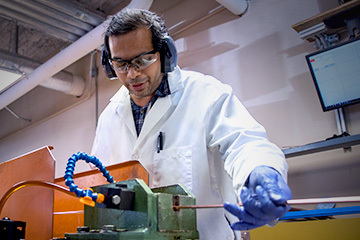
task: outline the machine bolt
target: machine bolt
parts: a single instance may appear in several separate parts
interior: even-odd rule
[[[77,227],[77,233],[86,233],[90,231],[90,228],[87,226],[79,226],[81,227]]]
[[[102,230],[101,229],[100,233],[112,232],[117,230],[116,229],[114,225],[103,225]]]
[[[112,202],[115,206],[116,205],[120,204],[121,200],[120,196],[119,195],[115,195],[113,196],[112,197]]]

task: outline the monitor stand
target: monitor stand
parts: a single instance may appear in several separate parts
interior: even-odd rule
[[[337,126],[338,131],[338,135],[335,134],[331,137],[326,139],[326,140],[342,137],[350,136],[351,135],[347,132],[347,128],[345,119],[344,110],[343,108],[338,108],[340,109],[335,109],[335,114]],[[343,149],[345,152],[350,151],[351,151],[351,147],[347,147]]]

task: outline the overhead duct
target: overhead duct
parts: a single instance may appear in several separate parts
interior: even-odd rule
[[[75,62],[93,50],[99,47],[103,42],[103,34],[107,26],[107,22],[105,21],[79,39],[33,71],[23,79],[7,90],[0,95],[0,110],[1,110],[8,105],[34,88],[46,80],[50,78],[62,70]],[[132,0],[127,7],[130,8],[136,8],[149,9],[152,3],[152,0]]]
[[[249,7],[249,4],[250,0],[215,0],[222,5],[230,11],[236,15],[241,16],[245,13],[246,13]]]
[[[68,72],[62,71],[39,84],[42,86],[51,89],[59,91],[72,95],[77,96],[81,96],[85,89],[85,81],[82,77],[74,75]],[[20,56],[12,55],[3,51],[0,51],[0,66],[9,69],[26,74],[30,74],[36,68],[40,66],[40,64],[25,58],[21,58]],[[16,61],[16,64],[12,63]]]
[[[64,93],[76,96],[80,96],[84,93],[85,87],[85,82],[83,78],[79,76],[74,75],[70,73],[64,72],[62,71],[50,78],[40,83],[40,86],[59,91],[64,92]]]

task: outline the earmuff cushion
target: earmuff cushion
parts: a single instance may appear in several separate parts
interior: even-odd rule
[[[112,79],[117,78],[116,74],[114,70],[111,66],[109,60],[109,53],[106,48],[105,45],[102,49],[101,59],[101,63],[106,74],[109,79]]]
[[[174,41],[173,40],[170,36],[167,36],[164,40],[161,48],[160,53],[162,61],[162,72],[166,73],[171,72],[174,70],[177,64],[177,52]]]

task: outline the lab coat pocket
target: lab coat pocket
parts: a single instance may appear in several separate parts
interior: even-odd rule
[[[192,189],[192,146],[183,146],[175,148],[166,149],[154,154],[153,186],[156,187],[175,184],[180,183],[184,185],[191,191]]]

